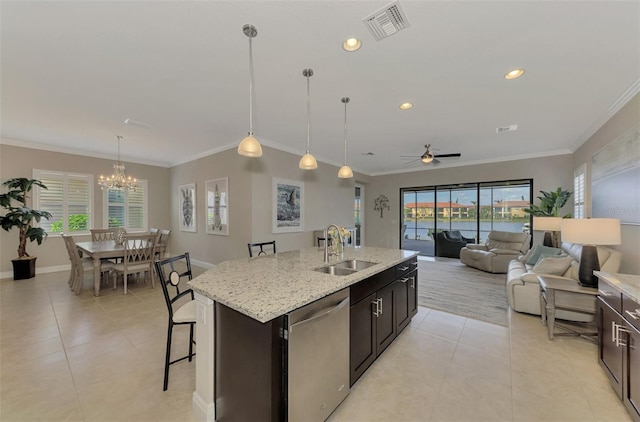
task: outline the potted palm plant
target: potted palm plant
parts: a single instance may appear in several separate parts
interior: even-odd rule
[[[0,204],[6,211],[5,215],[0,217],[0,226],[7,232],[14,228],[19,230],[18,258],[12,260],[15,280],[31,278],[35,276],[35,264],[37,257],[29,255],[26,250],[27,240],[41,244],[47,234],[43,228],[33,226],[34,222],[40,222],[41,218],[48,219],[52,217],[51,213],[32,209],[27,206],[28,195],[36,185],[43,189],[48,189],[40,180],[24,178],[13,178],[5,181],[2,185],[8,188],[8,192],[0,195]]]

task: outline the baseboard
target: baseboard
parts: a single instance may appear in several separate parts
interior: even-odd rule
[[[51,266],[46,267],[42,267],[36,266],[36,274],[43,274],[57,272],[70,271],[71,267],[71,264],[67,264],[63,265]],[[13,271],[6,271],[4,272],[0,272],[0,279],[10,278],[11,280],[13,277]]]
[[[208,404],[197,392],[194,391],[192,401],[192,409],[195,415],[200,421],[207,422],[215,422],[215,404],[213,403]]]

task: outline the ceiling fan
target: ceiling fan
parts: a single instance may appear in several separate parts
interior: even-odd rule
[[[431,150],[431,144],[425,145],[426,150],[420,157],[410,156],[401,156],[401,158],[409,158],[414,159],[405,164],[409,164],[419,160],[426,164],[432,163],[433,164],[439,164],[441,161],[437,158],[444,158],[461,157],[461,153],[441,154],[434,154]]]

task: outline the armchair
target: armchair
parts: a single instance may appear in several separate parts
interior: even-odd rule
[[[531,235],[527,233],[496,231],[491,231],[485,244],[468,244],[460,250],[460,258],[461,262],[468,266],[492,273],[507,273],[509,262],[525,254],[529,250],[530,246]]]
[[[436,256],[441,257],[456,258],[460,258],[460,250],[468,244],[474,242],[476,239],[463,237],[459,230],[443,230],[445,231],[435,233],[436,252]]]

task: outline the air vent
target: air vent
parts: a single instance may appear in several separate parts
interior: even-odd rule
[[[516,125],[518,124],[512,124],[512,125],[501,127],[496,128],[496,133],[501,133],[505,132],[516,131],[518,126]]]
[[[367,17],[363,19],[363,21],[375,39],[379,41],[392,35],[406,28],[410,25],[398,1],[396,1]]]

